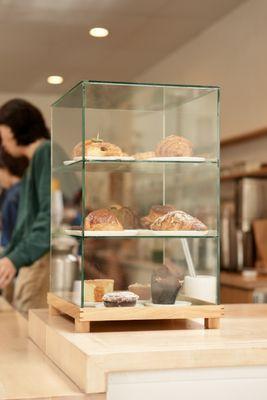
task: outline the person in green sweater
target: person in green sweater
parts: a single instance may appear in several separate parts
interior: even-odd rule
[[[30,308],[41,307],[46,304],[46,292],[48,291],[49,279],[50,220],[50,188],[51,166],[51,147],[49,131],[45,124],[43,116],[37,108],[25,100],[15,99],[4,104],[0,109],[0,134],[4,150],[14,157],[26,156],[30,162],[21,182],[21,190],[17,220],[10,243],[0,258],[0,288],[4,288],[17,276],[14,297],[14,304],[19,311],[26,312]]]

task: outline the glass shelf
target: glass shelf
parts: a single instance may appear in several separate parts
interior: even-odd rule
[[[156,238],[214,238],[218,237],[218,233],[214,230],[204,231],[163,231],[141,230],[143,229],[135,230],[113,231],[84,231],[84,236],[82,230],[73,230],[65,230],[65,234],[71,236],[75,237],[94,238],[94,239],[99,238]]]
[[[191,157],[183,158],[181,157],[178,161],[178,156],[176,159],[172,158],[168,159],[165,158],[161,160],[160,159],[156,160],[113,160],[84,160],[85,165],[87,170],[90,170],[90,172],[97,172],[106,171],[111,172],[115,170],[118,170],[122,172],[126,172],[130,171],[134,168],[142,170],[142,169],[153,168],[162,168],[163,165],[183,165],[187,164],[194,165],[200,165],[219,164],[219,161],[216,159],[210,159],[202,157]],[[83,166],[83,159],[79,160],[66,160],[63,165],[53,168],[53,172],[78,172],[82,170]]]

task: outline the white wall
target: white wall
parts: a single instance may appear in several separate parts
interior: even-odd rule
[[[237,8],[187,44],[170,55],[152,68],[146,71],[135,80],[174,83],[207,84],[214,84],[222,87],[222,103],[221,108],[222,116],[221,133],[224,138],[240,132],[245,132],[267,124],[267,25],[266,21],[267,11],[267,0],[249,0]]]
[[[56,95],[46,95],[26,93],[2,93],[4,92],[0,93],[0,106],[7,101],[12,99],[15,98],[21,98],[27,100],[31,102],[37,107],[40,109],[44,116],[48,127],[52,126],[51,125],[50,105],[60,96]]]

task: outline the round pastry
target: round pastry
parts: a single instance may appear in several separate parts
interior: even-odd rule
[[[178,275],[178,271],[174,271],[166,265],[162,265],[153,271],[151,280],[152,302],[156,304],[174,304],[176,300],[177,295],[182,285],[179,279]]]
[[[168,212],[175,211],[175,209],[173,206],[169,205],[155,205],[151,207],[151,208],[148,215],[142,218],[141,219],[141,223],[144,228],[149,229],[151,224],[159,217],[164,215],[168,213]]]
[[[97,231],[119,231],[123,230],[123,227],[113,212],[108,209],[99,209],[89,213],[89,215],[85,218],[84,225],[84,229],[86,230]]]
[[[132,292],[139,296],[139,299],[142,300],[149,300],[151,297],[151,285],[149,284],[142,284],[137,283],[129,285],[128,289]]]
[[[85,140],[84,147],[85,145],[85,157],[92,156],[98,157],[113,156],[123,156],[124,154],[121,149],[117,146],[113,144],[104,141],[100,139],[93,139],[91,140]],[[82,157],[82,142],[80,142],[74,147],[73,152],[73,158],[78,157]]]
[[[105,306],[108,307],[132,307],[136,305],[136,302],[139,298],[139,296],[129,291],[113,291],[115,292],[108,293],[103,296],[103,301]]]
[[[126,207],[119,205],[113,205],[109,207],[109,210],[114,213],[114,214],[117,218],[125,230],[126,229],[134,229],[138,228],[139,224],[138,218],[136,214],[128,207]]]
[[[137,160],[144,160],[155,157],[155,152],[153,151],[149,151],[147,152],[143,152],[134,154],[133,157]]]
[[[200,231],[208,229],[206,225],[196,218],[182,211],[172,211],[158,218],[151,224],[150,228],[153,230],[182,230],[188,231],[189,230],[195,230]]]
[[[185,156],[189,157],[192,156],[193,152],[192,148],[192,144],[190,141],[183,137],[175,135],[170,135],[164,139],[157,145],[155,153],[157,157],[172,157]]]

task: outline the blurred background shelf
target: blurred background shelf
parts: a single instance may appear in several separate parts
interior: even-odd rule
[[[228,146],[237,145],[253,140],[266,136],[267,136],[267,127],[263,127],[258,129],[243,133],[238,135],[234,135],[228,138],[222,139],[220,143],[221,147],[223,148]]]
[[[251,171],[245,171],[237,173],[233,173],[228,175],[221,176],[221,180],[224,181],[238,179],[249,177],[259,178],[264,177],[264,178],[267,177],[267,167],[264,167],[257,170]]]

